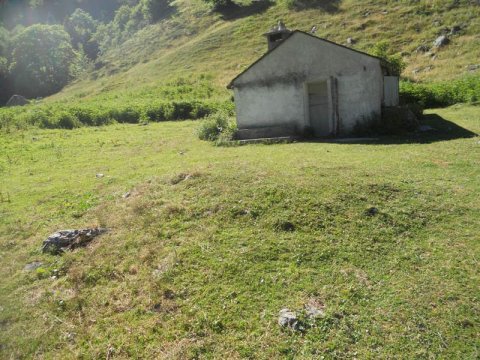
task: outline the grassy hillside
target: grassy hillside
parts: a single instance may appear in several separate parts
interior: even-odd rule
[[[100,125],[115,122],[125,123],[200,118],[219,109],[232,110],[231,93],[225,87],[230,80],[266,51],[266,42],[262,34],[281,18],[290,28],[309,31],[314,24],[318,29],[317,35],[343,44],[350,37],[355,40],[354,48],[369,52],[376,43],[387,42],[392,53],[401,52],[407,65],[403,78],[426,82],[426,86],[404,84],[403,91],[414,101],[421,101],[428,106],[444,106],[462,102],[476,102],[480,100],[480,68],[476,68],[480,54],[480,6],[473,1],[369,1],[360,3],[356,1],[315,1],[316,7],[291,8],[292,1],[239,3],[234,10],[224,14],[215,13],[201,0],[177,0],[174,4],[177,10],[173,15],[140,31],[122,45],[107,52],[96,64],[97,69],[89,72],[59,93],[33,106],[22,108],[0,110],[0,131],[33,125],[45,128],[71,128],[83,125]],[[437,36],[454,28],[458,29],[447,46],[424,53],[415,52],[419,46],[431,47]]]
[[[71,130],[31,130],[0,137],[0,358],[72,359],[77,358],[195,359],[286,358],[310,359],[327,358],[428,358],[473,359],[478,357],[479,307],[479,238],[480,138],[471,138],[467,130],[480,133],[480,107],[459,106],[428,114],[427,123],[434,120],[438,133],[411,138],[388,138],[372,143],[305,143],[218,148],[195,138],[196,122],[167,122],[145,126],[125,125]],[[99,225],[111,230],[85,248],[59,256],[45,255],[39,251],[42,241],[53,231],[65,228],[80,228]],[[324,307],[325,316],[311,323],[304,333],[281,329],[277,324],[278,310],[287,307],[300,313],[308,302]],[[38,270],[28,271],[24,266],[37,260],[43,263]],[[366,211],[372,207],[379,209],[373,217]]]
[[[387,40],[393,52],[402,52],[408,65],[403,75],[416,80],[429,81],[450,80],[469,73],[467,66],[478,64],[480,53],[480,8],[474,1],[350,1],[318,1],[319,7],[299,10],[290,10],[285,1],[276,3],[262,11],[252,11],[252,5],[246,4],[244,9],[227,15],[212,14],[207,6],[196,0],[176,0],[178,13],[173,17],[142,31],[122,46],[108,53],[104,58],[105,68],[96,72],[88,79],[79,82],[52,99],[63,100],[73,97],[77,100],[122,90],[154,89],[163,81],[181,76],[188,76],[208,73],[213,76],[216,84],[223,87],[236,75],[266,51],[266,43],[262,34],[281,19],[291,28],[309,31],[314,24],[318,27],[318,36],[343,44],[351,37],[356,41],[355,48],[369,52],[374,44]],[[440,50],[432,50],[436,57],[414,52],[421,45],[432,46],[434,40],[448,28],[459,26],[463,29],[456,35],[451,37],[451,44]]]

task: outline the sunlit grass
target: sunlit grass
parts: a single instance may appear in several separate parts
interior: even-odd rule
[[[480,163],[478,137],[437,141],[434,133],[423,141],[410,137],[382,141],[378,144],[301,143],[220,148],[196,139],[197,122],[186,121],[63,130],[28,130],[0,137],[0,295],[1,357],[26,358],[184,358],[375,358],[474,358],[478,350],[478,276],[480,203],[478,197]],[[58,229],[105,225],[111,231],[86,248],[58,257],[40,254],[39,248],[45,237]],[[298,311],[311,299],[325,305],[326,314],[304,334],[281,330],[276,323],[278,311],[285,307]],[[472,132],[480,133],[479,107],[457,106],[434,113]],[[23,266],[36,260],[44,263],[38,271],[26,272]],[[378,216],[366,216],[366,209],[377,207]],[[282,231],[285,221],[294,225],[293,231]]]

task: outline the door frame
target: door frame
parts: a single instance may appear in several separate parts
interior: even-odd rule
[[[329,77],[325,78],[318,79],[304,83],[304,118],[304,124],[305,128],[312,128],[311,122],[309,96],[309,86],[319,83],[326,82],[327,84],[328,98],[329,114],[330,136],[338,136],[340,128],[338,118],[339,120],[338,111],[338,85],[336,77]]]

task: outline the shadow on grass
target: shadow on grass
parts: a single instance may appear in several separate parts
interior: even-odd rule
[[[250,4],[246,5],[240,5],[232,1],[227,1],[225,5],[219,6],[216,7],[215,11],[221,14],[223,20],[234,20],[250,16],[255,14],[259,14],[264,12],[273,5],[276,3],[272,0],[253,0]]]
[[[332,142],[342,144],[354,144],[377,145],[396,144],[423,143],[427,144],[436,142],[454,140],[464,138],[472,138],[479,135],[452,122],[443,118],[437,114],[428,114],[423,117],[420,129],[424,128],[423,131],[419,130],[402,136],[381,136],[373,138],[339,139],[327,140],[327,142]]]
[[[297,10],[314,9],[321,9],[326,12],[331,13],[335,13],[339,11],[339,7],[341,3],[341,0],[294,0],[293,9]]]

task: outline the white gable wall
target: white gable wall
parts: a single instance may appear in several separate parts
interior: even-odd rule
[[[235,100],[237,111],[237,121],[240,129],[284,125],[295,125],[300,132],[309,125],[306,87],[307,83],[326,80],[332,77],[337,78],[338,94],[338,113],[341,132],[346,133],[352,130],[357,121],[380,115],[383,95],[383,76],[379,60],[299,32],[296,32],[284,43],[253,66],[234,81]]]

